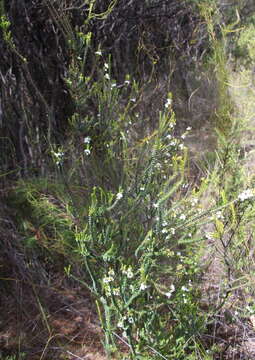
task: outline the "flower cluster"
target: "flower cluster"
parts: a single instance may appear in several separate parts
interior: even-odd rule
[[[123,274],[127,276],[129,278],[133,278],[134,274],[132,268],[129,266],[127,269],[126,266],[123,266],[121,270]]]
[[[58,166],[62,164],[64,156],[64,152],[62,150],[58,149],[59,150],[55,152],[53,151],[52,150],[52,154],[54,158],[56,165]]]
[[[88,136],[84,138],[84,144],[85,146],[84,153],[87,157],[88,156],[91,154],[90,145],[91,141],[91,137]]]
[[[165,295],[168,299],[169,298],[171,297],[173,292],[175,291],[175,287],[173,283],[170,287],[170,289],[167,293],[166,291]]]
[[[242,201],[252,198],[254,195],[254,191],[252,189],[248,189],[239,194],[238,198],[241,202]]]

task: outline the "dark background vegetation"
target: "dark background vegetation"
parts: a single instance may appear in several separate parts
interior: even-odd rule
[[[95,51],[101,49],[103,53],[103,62],[112,59],[112,74],[118,83],[124,82],[126,74],[134,75],[139,82],[148,81],[152,74],[155,78],[169,70],[169,55],[174,68],[178,57],[178,68],[175,72],[177,80],[185,82],[180,74],[190,64],[200,60],[207,49],[206,27],[200,19],[195,5],[189,1],[116,1],[109,14],[108,8],[111,3],[107,1],[97,1],[94,11],[98,16],[88,19],[88,7],[81,2],[63,1],[23,1],[2,1],[2,13],[9,19],[11,36],[13,43],[12,47],[5,41],[2,27],[0,36],[1,56],[0,64],[1,84],[1,166],[5,172],[16,171],[23,175],[30,173],[38,174],[46,172],[48,142],[62,144],[68,133],[68,120],[75,113],[84,116],[88,113],[96,117],[97,109],[93,99],[86,99],[81,107],[77,102],[65,81],[70,64],[78,53],[82,54],[85,50],[85,45],[78,37],[77,32],[84,34],[92,32],[92,41],[81,70],[85,76],[90,76],[92,81],[97,78],[97,63]]]

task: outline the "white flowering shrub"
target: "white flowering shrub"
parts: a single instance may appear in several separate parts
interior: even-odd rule
[[[108,148],[104,142],[105,156],[110,169],[118,163],[118,176],[109,187],[106,182],[102,186],[95,175],[95,184],[88,194],[89,199],[85,206],[83,226],[78,228],[76,233],[77,251],[81,257],[87,274],[86,279],[80,279],[90,290],[95,298],[99,315],[105,335],[105,346],[109,354],[117,349],[119,342],[126,344],[133,359],[139,356],[171,356],[181,358],[192,349],[192,339],[199,337],[205,323],[203,315],[199,315],[198,298],[199,291],[196,281],[198,274],[198,251],[200,237],[197,234],[197,225],[202,213],[199,202],[199,190],[189,183],[186,174],[187,150],[183,143],[191,128],[187,128],[184,134],[177,137],[175,133],[175,117],[172,109],[171,94],[166,95],[165,105],[159,115],[158,125],[150,135],[136,141],[131,135],[136,122],[141,121],[137,115],[132,116],[132,107],[139,92],[136,84],[129,77],[122,86],[122,90],[125,94],[129,85],[129,100],[125,106],[125,116],[120,114],[124,111],[116,103],[113,112],[111,135],[115,133],[116,137],[107,138],[107,132],[103,133],[101,141],[106,136]],[[102,101],[110,100],[120,102],[120,93],[118,87],[110,85],[103,72],[109,73],[110,66],[104,62],[101,86],[97,87],[97,97],[102,90]],[[89,162],[94,163],[96,157],[93,136],[94,127],[89,123],[89,131],[83,139],[83,144],[90,153],[80,157],[87,168]],[[100,111],[99,122],[107,115]]]
[[[213,304],[210,313],[203,312],[200,307],[202,270],[201,263],[201,249],[208,241],[223,246],[222,260],[230,282],[241,266],[240,259],[243,229],[247,223],[247,210],[253,198],[253,190],[244,188],[236,166],[238,151],[230,137],[224,140],[218,155],[219,162],[215,166],[215,170],[204,179],[195,184],[190,183],[188,172],[188,156],[184,141],[192,129],[188,126],[185,132],[176,137],[176,121],[172,106],[172,93],[166,95],[153,130],[148,127],[139,112],[139,102],[141,90],[138,83],[128,75],[123,83],[118,84],[111,74],[111,62],[97,51],[98,75],[97,82],[79,76],[79,63],[70,70],[71,83],[75,85],[80,104],[85,108],[88,98],[95,106],[95,111],[84,117],[78,114],[72,118],[72,125],[81,138],[71,137],[69,144],[71,156],[75,155],[71,161],[73,183],[86,187],[86,200],[83,205],[82,221],[75,234],[77,251],[84,265],[85,275],[80,281],[88,288],[95,299],[99,316],[105,336],[105,347],[109,355],[116,351],[121,343],[128,348],[130,358],[162,358],[185,359],[194,351],[204,351],[201,342],[210,317],[223,306],[231,290],[222,289],[223,304]],[[209,207],[203,205],[203,194],[212,185],[217,189]],[[203,226],[211,223],[211,232],[205,232]],[[143,132],[138,133],[139,126],[143,126]],[[88,96],[86,102],[83,95],[85,91]]]

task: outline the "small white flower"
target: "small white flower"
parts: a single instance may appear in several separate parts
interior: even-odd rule
[[[186,218],[185,214],[181,214],[180,217],[181,220],[185,220]]]
[[[152,206],[155,208],[158,208],[159,205],[156,203],[155,202]]]
[[[242,201],[246,200],[254,196],[254,194],[253,190],[249,189],[246,190],[239,194],[238,198],[241,202]]]
[[[192,130],[192,127],[188,126],[186,129],[186,131],[188,131]]]
[[[136,102],[136,99],[135,98],[131,98],[130,101],[132,102]]]
[[[175,234],[175,230],[176,229],[172,228],[170,230],[173,235]]]
[[[84,152],[86,156],[89,156],[91,153],[92,152],[88,149],[85,149]]]
[[[144,187],[140,187],[140,191],[144,191],[146,189]]]
[[[174,292],[175,291],[175,287],[174,284],[171,284],[170,288],[171,290],[169,291]]]
[[[109,276],[115,276],[115,273],[113,269],[110,269],[108,273]]]
[[[189,290],[187,287],[183,286],[181,288],[182,291],[188,292]]]
[[[180,151],[181,150],[185,149],[184,148],[184,144],[180,143],[182,144],[179,144]]]
[[[169,224],[165,221],[163,221],[162,224],[163,227],[165,227]]]
[[[166,295],[169,299],[171,297],[173,292],[175,291],[175,287],[174,284],[171,284],[170,289],[166,294],[165,292],[165,297]]]
[[[182,134],[184,135],[181,135],[181,139],[185,139],[186,138],[186,134]]]
[[[123,198],[123,193],[119,192],[118,194],[117,192],[116,199],[119,200]]]
[[[113,294],[116,296],[119,296],[120,294],[120,290],[118,288],[114,288],[113,290]]]
[[[140,288],[140,290],[145,290],[149,287],[144,283],[141,283]]]
[[[134,276],[133,272],[129,269],[127,272],[127,276],[128,278],[132,278]]]
[[[167,107],[171,106],[172,103],[172,99],[168,98],[165,104],[165,108],[169,108]]]
[[[162,228],[162,234],[168,233],[168,231],[165,227],[163,230]]]
[[[132,268],[130,267],[126,270],[125,268],[122,270],[123,274],[126,274],[128,278],[132,278],[134,275],[132,271]]]
[[[124,325],[122,321],[119,321],[117,325],[117,327],[122,328],[124,328]]]
[[[170,140],[171,138],[172,140],[172,135],[169,134],[165,137]]]
[[[116,83],[112,83],[111,85],[111,89],[115,88],[117,85]]]
[[[96,55],[101,56],[102,56],[102,54],[101,50],[99,50],[95,52]]]
[[[129,80],[125,80],[124,84],[127,85],[131,84],[130,83],[130,81]]]
[[[91,141],[91,137],[88,136],[84,138],[84,142],[85,144],[89,144]]]
[[[108,71],[109,67],[108,63],[104,63],[104,67],[106,71],[107,69]]]
[[[198,203],[198,198],[193,198],[191,201],[191,205],[194,206]]]
[[[128,322],[132,324],[133,322],[134,324],[134,319],[131,317],[129,317],[128,320]]]
[[[211,240],[213,240],[214,239],[213,234],[214,233],[209,233],[209,232],[205,234],[206,239]]]
[[[165,292],[165,296],[168,298],[170,298],[172,296],[172,292],[170,291],[166,293]]]
[[[104,283],[108,283],[113,281],[114,280],[113,277],[109,276],[107,278],[106,276],[103,280]]]
[[[110,80],[110,75],[107,73],[104,75],[107,80]]]
[[[224,217],[221,211],[217,211],[215,215],[217,219],[224,219]]]

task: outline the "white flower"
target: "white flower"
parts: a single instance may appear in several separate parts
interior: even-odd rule
[[[131,317],[129,317],[128,320],[128,322],[132,324],[133,322],[134,324],[134,319]]]
[[[111,85],[111,89],[115,88],[117,85],[116,83],[112,83]]]
[[[165,104],[165,108],[169,108],[167,107],[171,106],[172,103],[172,99],[168,98]]]
[[[168,299],[169,298],[172,296],[172,292],[168,291],[170,292],[165,293],[165,295]]]
[[[163,229],[162,230],[163,235],[164,234],[168,232],[169,231],[165,228]]]
[[[170,230],[173,235],[175,234],[175,230],[176,229],[172,228]]]
[[[215,239],[214,238],[213,236],[214,234],[209,232],[205,234],[206,239],[211,240]]]
[[[181,150],[185,149],[184,148],[184,144],[180,143],[182,144],[179,144],[180,151]]]
[[[124,328],[124,325],[122,321],[119,321],[117,325],[117,327],[122,328]]]
[[[119,192],[118,194],[117,192],[116,199],[119,200],[123,198],[123,193]]]
[[[131,98],[130,101],[132,102],[136,102],[136,99],[135,98]]]
[[[165,227],[169,224],[165,221],[163,221],[162,224],[163,227]]]
[[[140,191],[144,191],[146,189],[144,187],[140,187]]]
[[[128,278],[132,278],[134,275],[132,271],[132,269],[130,266],[126,271],[125,267],[124,269],[122,269],[123,274],[126,274]]]
[[[103,280],[104,283],[108,283],[114,280],[113,277],[109,276],[107,278],[106,276]]]
[[[118,288],[114,288],[113,290],[113,294],[116,296],[119,296],[120,294],[120,290]]]
[[[158,208],[159,205],[156,203],[155,202],[152,206],[155,208]]]
[[[149,287],[144,283],[141,283],[140,288],[140,290],[145,290]]]
[[[215,215],[217,219],[224,219],[224,217],[221,211],[217,211]]]
[[[192,127],[188,126],[186,129],[186,131],[188,131],[192,130]]]
[[[109,276],[115,276],[115,273],[113,269],[110,269],[108,273]]]
[[[99,50],[95,52],[96,55],[101,56],[102,56],[102,54],[101,50]]]
[[[188,287],[183,286],[182,285],[181,290],[186,292],[190,290],[187,288]]]
[[[134,275],[131,269],[128,269],[127,273],[126,273],[128,278],[132,278]]]
[[[165,297],[166,295],[169,299],[171,297],[173,292],[175,291],[175,287],[174,284],[171,284],[170,289],[166,294],[165,292]]]
[[[241,202],[242,201],[246,200],[254,196],[254,194],[253,190],[249,189],[246,190],[239,194],[238,198]]]
[[[127,85],[131,84],[130,83],[130,81],[129,80],[125,80],[124,84]]]
[[[84,152],[86,156],[89,156],[91,153],[92,152],[88,149],[85,149]]]
[[[104,75],[107,80],[110,80],[110,75],[107,73]]]
[[[84,138],[84,142],[85,144],[89,144],[91,141],[91,137],[88,136]]]
[[[191,201],[191,205],[194,206],[198,203],[198,198],[193,198]]]
[[[108,70],[109,66],[107,63],[104,63],[104,66],[105,70]]]
[[[173,136],[169,134],[165,137],[170,140],[172,137]]]
[[[181,214],[180,217],[181,220],[185,220],[186,218],[187,217],[183,214]]]

